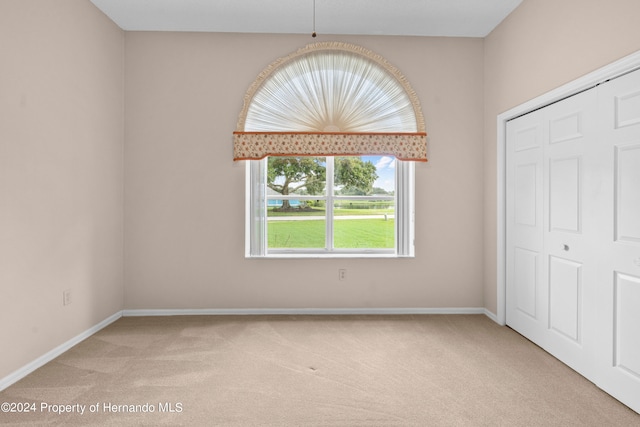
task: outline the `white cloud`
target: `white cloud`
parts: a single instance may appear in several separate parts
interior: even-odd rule
[[[375,165],[376,169],[379,170],[383,169],[386,167],[391,168],[395,168],[395,159],[391,157],[385,156],[379,159],[379,160]]]

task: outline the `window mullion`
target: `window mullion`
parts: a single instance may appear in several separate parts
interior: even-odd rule
[[[325,189],[326,197],[325,207],[326,223],[326,249],[329,251],[333,251],[334,247],[334,239],[333,232],[334,228],[333,224],[334,218],[333,205],[334,207],[333,199],[334,177],[334,158],[328,156],[326,159],[326,191]]]
[[[247,220],[247,227],[246,254],[249,256],[264,256],[267,252],[267,235],[266,190],[266,160],[261,160],[248,163],[247,168],[247,194],[248,194],[246,210]]]
[[[396,167],[396,250],[398,256],[403,256],[414,257],[414,218],[415,204],[414,199],[415,195],[414,188],[414,165],[410,162],[404,162],[398,161]]]

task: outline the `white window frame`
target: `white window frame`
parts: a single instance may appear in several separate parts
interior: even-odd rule
[[[307,249],[299,248],[268,248],[267,229],[267,203],[268,199],[266,187],[267,158],[260,160],[246,161],[245,222],[245,257],[250,258],[394,258],[415,256],[414,240],[415,234],[415,168],[413,162],[396,160],[396,175],[394,196],[388,199],[395,199],[395,247],[391,249],[351,249],[333,248],[333,209],[326,210],[328,248]],[[373,196],[343,196],[333,195],[331,190],[321,198],[326,201],[326,207],[333,206],[333,201],[343,199],[375,199],[379,200],[387,197]],[[319,200],[318,196],[306,196],[295,195],[287,196],[277,195],[276,199]],[[333,188],[333,162],[328,162],[327,172],[327,189]]]

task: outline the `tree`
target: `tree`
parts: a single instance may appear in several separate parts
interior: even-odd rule
[[[364,195],[368,195],[372,193],[373,188],[373,184],[378,177],[376,173],[376,168],[374,164],[368,161],[364,161],[359,157],[353,157],[336,157],[334,165],[335,171],[335,185],[343,185],[343,191],[349,194]]]
[[[323,158],[315,157],[268,157],[267,186],[273,190],[283,195],[287,195],[306,188],[306,192],[310,194],[317,194],[323,191],[326,180],[326,167]],[[278,210],[286,211],[292,209],[288,200],[283,200],[283,204]],[[276,183],[276,180],[281,177],[285,180],[281,183]]]
[[[382,188],[378,187],[373,187],[372,192],[373,194],[378,195],[382,195],[393,194],[388,191]]]
[[[322,193],[326,184],[326,169],[324,157],[268,157],[267,186],[271,189],[283,195],[305,192],[312,195]],[[335,185],[341,186],[350,194],[371,194],[374,182],[378,178],[375,165],[370,162],[365,162],[359,157],[336,157],[334,163]],[[286,211],[292,209],[288,200],[283,200],[283,204],[278,210]]]

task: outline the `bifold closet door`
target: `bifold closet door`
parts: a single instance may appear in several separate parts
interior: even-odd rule
[[[588,194],[594,183],[593,171],[599,161],[590,148],[594,144],[596,132],[596,92],[591,90],[510,121],[507,127],[507,324],[585,376],[590,375],[592,368],[584,355],[595,350],[595,318],[591,317],[595,298],[595,279],[597,268],[591,243],[598,226],[594,216],[595,202]]]
[[[599,185],[594,191],[600,192],[606,202],[599,205],[600,240],[597,246],[600,271],[598,278],[598,312],[600,316],[600,342],[597,361],[598,373],[593,382],[640,414],[640,70],[607,82],[599,87],[599,112],[601,131],[598,146],[599,156],[604,159],[604,166]]]
[[[543,281],[543,227],[542,223],[543,209],[543,140],[548,131],[542,110],[538,110],[507,123],[506,190],[506,233],[507,237],[506,254],[506,281],[507,285],[506,302],[506,321],[509,326],[540,345],[543,341],[546,328],[544,319],[549,315],[546,301],[548,297]]]
[[[506,304],[507,324],[573,368],[640,414],[640,70],[611,80],[594,88],[507,122],[506,179]]]

